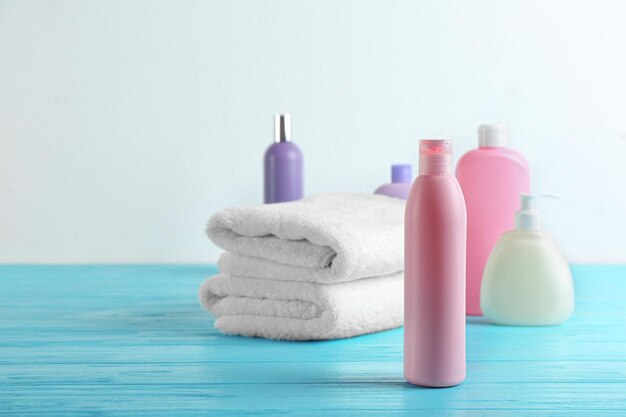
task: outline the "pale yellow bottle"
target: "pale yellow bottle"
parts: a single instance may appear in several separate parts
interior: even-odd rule
[[[516,229],[503,234],[491,253],[484,270],[481,287],[480,302],[484,316],[493,323],[504,325],[536,326],[561,324],[570,317],[574,309],[574,286],[568,262],[551,236],[540,230],[540,214],[533,206],[534,199],[541,196],[521,193],[521,208],[516,213]]]

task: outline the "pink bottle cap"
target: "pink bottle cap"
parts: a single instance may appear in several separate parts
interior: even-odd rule
[[[452,170],[452,143],[450,140],[430,139],[420,140],[419,153],[419,175],[450,175]]]

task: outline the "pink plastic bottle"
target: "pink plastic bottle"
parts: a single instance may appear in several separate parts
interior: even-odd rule
[[[412,186],[406,205],[405,216],[404,371],[405,378],[412,384],[431,387],[445,387],[459,384],[465,379],[466,371],[465,338],[465,297],[466,211],[462,192],[456,179],[452,174],[451,142],[447,140],[421,140],[420,146],[419,175]]]
[[[457,164],[456,175],[464,195],[467,208],[468,229],[467,234],[467,283],[466,306],[468,315],[481,315],[480,302],[480,291],[483,272],[487,259],[502,233],[514,229],[515,212],[519,207],[519,192],[528,193],[530,184],[529,168],[526,159],[518,152],[507,148],[507,129],[505,125],[498,124],[494,125],[481,125],[478,130],[479,148],[466,153]]]

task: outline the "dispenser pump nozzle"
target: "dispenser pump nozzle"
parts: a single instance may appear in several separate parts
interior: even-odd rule
[[[558,196],[551,194],[534,194],[520,193],[520,208],[516,213],[515,221],[517,229],[524,230],[541,230],[541,214],[538,210],[534,208],[534,202],[536,198],[558,198]]]

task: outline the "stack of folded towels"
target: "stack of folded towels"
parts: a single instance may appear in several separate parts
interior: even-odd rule
[[[215,326],[224,333],[288,340],[310,340],[343,338],[402,326],[403,316],[403,233],[404,201],[379,195],[333,193],[320,195],[293,202],[223,210],[212,216],[207,227],[207,234],[211,240],[226,251],[219,260],[220,274],[209,278],[201,285],[199,297],[202,305],[217,318]]]

